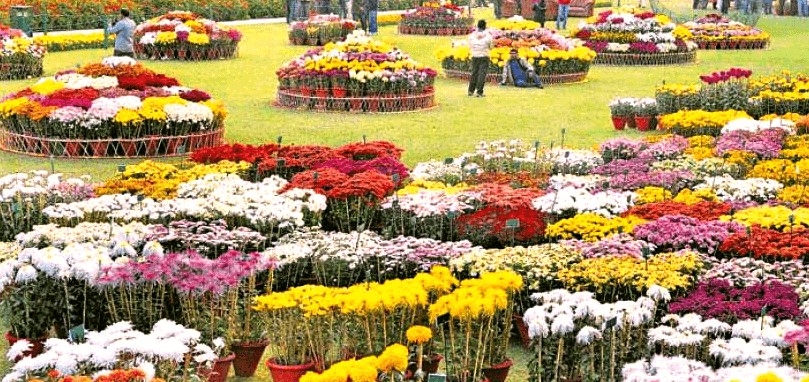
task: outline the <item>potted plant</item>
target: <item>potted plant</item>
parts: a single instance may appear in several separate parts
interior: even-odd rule
[[[657,109],[657,101],[653,98],[640,98],[635,101],[633,107],[634,120],[635,120],[637,129],[640,131],[648,131],[650,128],[650,121],[655,118],[658,112]]]
[[[252,309],[253,300],[258,294],[257,275],[253,272],[245,282],[239,296],[238,307],[238,321],[236,325],[236,331],[231,348],[235,355],[234,370],[237,377],[250,377],[254,375],[259,362],[263,356],[265,350],[269,343],[265,329],[261,322],[261,316]],[[274,266],[269,269],[269,277],[266,282],[267,293],[271,289],[273,280]]]
[[[613,125],[616,130],[623,130],[626,124],[628,119],[632,114],[632,99],[628,98],[617,98],[612,100],[609,104]]]
[[[426,374],[436,373],[443,358],[442,356],[433,352],[432,335],[432,330],[428,327],[417,325],[409,328],[406,333],[408,343],[416,347],[414,362],[411,362],[411,367],[408,371],[414,376],[422,376]]]

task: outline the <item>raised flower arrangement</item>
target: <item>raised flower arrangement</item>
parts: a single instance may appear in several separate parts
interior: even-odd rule
[[[275,104],[281,107],[321,111],[343,111],[363,113],[415,111],[435,107],[435,90],[433,86],[436,71],[418,63],[397,48],[366,36],[363,31],[355,31],[342,42],[328,44],[324,47],[311,50],[284,65],[276,71],[280,84]]]
[[[526,30],[519,28],[532,26],[522,24],[530,22],[500,21],[500,27],[513,29],[492,30],[495,46],[490,53],[491,60],[487,76],[488,82],[500,82],[502,69],[508,60],[511,48],[517,48],[520,57],[525,58],[532,64],[545,85],[549,84],[579,82],[586,78],[591,63],[596,56],[595,52],[574,40],[566,38],[552,30],[537,27]],[[450,77],[464,79],[468,79],[471,74],[471,54],[466,41],[454,41],[449,48],[438,49],[437,58],[441,61],[444,72]]]
[[[623,130],[626,125],[633,128],[637,128],[640,131],[647,131],[656,127],[658,113],[656,100],[653,98],[617,98],[610,102],[609,106],[610,108],[613,125],[616,130]]]
[[[343,19],[336,15],[331,14],[329,15],[315,15],[304,21],[293,22],[290,26],[288,31],[290,43],[294,45],[309,45],[313,46],[324,45],[330,42],[338,42],[344,39],[356,29],[357,23],[351,20]]]
[[[609,10],[582,21],[575,30],[571,32],[571,36],[584,40],[584,45],[594,50],[597,54],[595,64],[618,65],[670,65],[693,62],[696,60],[697,44],[691,41],[692,35],[687,29],[672,22],[667,16],[648,11],[634,13]]]
[[[149,20],[137,26],[134,35],[134,46],[135,56],[140,59],[201,60],[211,60],[233,58],[238,54],[238,44],[242,37],[241,32],[218,24],[214,21],[202,18],[192,12],[174,11]]]
[[[15,80],[28,78],[42,75],[43,69],[43,58],[46,52],[46,48],[25,35],[23,31],[16,29],[12,29],[4,25],[0,24],[0,80]]]
[[[218,144],[222,141],[226,111],[222,103],[212,99],[208,93],[197,89],[182,87],[176,79],[155,72],[127,57],[111,57],[100,62],[85,65],[77,69],[59,72],[53,77],[42,78],[37,83],[4,97],[0,103],[0,148],[7,151],[41,156],[88,157],[129,157],[182,155],[193,150]]]
[[[464,10],[450,1],[446,0],[445,1],[427,2],[416,8],[409,10],[403,14],[398,26],[399,34],[438,35],[465,35],[471,32],[474,21],[474,18],[469,15],[464,15]]]
[[[768,47],[770,40],[770,34],[759,29],[727,18],[717,14],[709,14],[694,21],[690,21],[683,24],[693,35],[693,39],[698,45],[700,49],[764,49]]]

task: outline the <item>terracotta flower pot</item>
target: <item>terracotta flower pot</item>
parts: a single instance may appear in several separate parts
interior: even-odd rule
[[[92,151],[92,155],[96,157],[102,157],[106,156],[109,141],[104,140],[94,141],[89,142],[90,147]]]
[[[485,368],[482,370],[484,375],[489,381],[494,382],[505,382],[509,372],[510,368],[513,364],[513,361],[510,359],[506,359],[505,361],[499,364],[493,365],[488,368]]]
[[[347,92],[348,91],[344,88],[338,87],[333,87],[332,89],[332,93],[334,97],[340,98],[344,98],[346,96]]]
[[[137,155],[137,141],[133,140],[121,140],[120,143],[124,153],[124,156],[129,157],[133,157]]]
[[[203,377],[207,377],[207,382],[225,382],[227,378],[231,364],[232,364],[235,357],[234,353],[229,355],[216,360],[212,368],[207,370],[201,370],[199,374]]]
[[[303,365],[292,365],[286,366],[275,363],[276,358],[272,358],[266,361],[266,365],[269,369],[274,382],[299,382],[300,379],[306,372],[315,370],[315,363],[313,361]]]
[[[523,316],[515,314],[513,316],[514,324],[517,329],[520,336],[521,341],[524,347],[529,348],[531,341],[529,333],[528,327],[523,318]]]
[[[149,156],[153,156],[157,155],[157,151],[158,149],[161,137],[159,136],[148,136],[146,139],[146,155]]]
[[[617,116],[612,116],[612,122],[615,129],[616,130],[624,130],[624,128],[627,122],[625,117]]]
[[[79,141],[69,140],[65,142],[65,155],[69,157],[78,157],[80,153],[81,147],[81,142]]]
[[[422,370],[426,373],[437,373],[439,367],[442,360],[443,360],[443,356],[439,354],[433,354],[428,361],[424,361],[422,364]]]
[[[267,339],[262,341],[254,342],[237,343],[230,346],[235,355],[235,359],[233,362],[234,370],[237,377],[252,377],[255,373],[257,367],[269,342]]]
[[[13,360],[14,364],[26,356],[35,357],[43,352],[44,348],[44,343],[47,339],[47,337],[43,337],[38,339],[27,339],[31,344],[30,350],[24,352]],[[14,337],[10,331],[5,334],[5,337],[9,344],[9,348],[22,339],[20,338]]]
[[[635,116],[634,119],[636,126],[638,131],[648,131],[650,128],[650,121],[652,117],[650,116]]]

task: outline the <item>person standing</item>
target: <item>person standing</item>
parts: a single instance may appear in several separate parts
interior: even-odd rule
[[[134,57],[133,40],[134,31],[136,27],[134,21],[129,18],[130,14],[127,9],[120,9],[120,17],[114,26],[108,23],[107,30],[108,33],[116,35],[114,46],[114,56],[121,56]]]
[[[366,4],[368,21],[368,30],[370,35],[376,35],[378,32],[378,26],[377,21],[379,2],[378,0],[366,0]]]
[[[798,0],[798,15],[804,17],[805,17],[809,16],[809,3],[805,0]]]
[[[546,19],[546,12],[547,8],[545,0],[540,0],[534,3],[532,7],[533,12],[533,21],[534,21],[540,24],[543,29]]]
[[[556,29],[559,30],[566,29],[566,25],[568,17],[569,8],[570,6],[571,0],[558,0],[558,4],[556,24]]]
[[[486,30],[487,25],[485,20],[479,20],[477,24],[477,30],[468,36],[468,44],[472,59],[472,64],[470,80],[468,88],[468,95],[472,96],[476,93],[477,97],[484,97],[483,92],[490,61],[489,56],[493,41],[491,34]]]
[[[352,17],[354,21],[359,23],[363,31],[368,31],[367,27],[367,23],[365,15],[365,6],[364,4],[365,0],[351,0],[351,5],[350,5]]]

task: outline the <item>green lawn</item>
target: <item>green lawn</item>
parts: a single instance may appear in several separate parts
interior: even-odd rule
[[[655,68],[593,67],[585,83],[549,87],[544,90],[508,88],[487,85],[486,98],[467,98],[465,82],[440,78],[437,82],[437,99],[440,106],[432,111],[391,115],[366,115],[302,112],[278,109],[271,106],[278,86],[274,71],[287,60],[304,52],[306,48],[287,45],[284,24],[259,25],[242,27],[245,36],[240,48],[240,57],[235,60],[197,63],[147,62],[149,67],[180,79],[183,84],[201,88],[224,100],[231,113],[227,120],[226,138],[229,142],[258,143],[274,141],[280,134],[288,144],[320,143],[334,145],[359,140],[364,134],[370,139],[389,140],[405,148],[405,161],[410,165],[433,158],[444,158],[470,149],[480,140],[518,138],[531,142],[538,140],[544,144],[559,143],[561,128],[567,130],[566,145],[588,146],[618,134],[638,134],[634,132],[616,133],[611,129],[607,104],[615,96],[652,96],[655,85],[665,80],[671,82],[688,82],[696,80],[698,74],[735,66],[752,68],[758,75],[787,69],[809,73],[809,55],[804,46],[809,23],[806,19],[766,17],[758,25],[773,34],[772,49],[765,51],[699,52],[697,64]],[[396,44],[424,64],[440,67],[435,55],[436,47],[449,42],[449,37],[399,36],[393,26],[382,27],[379,38]],[[100,178],[108,177],[122,160],[57,160],[56,171],[78,175],[88,173]],[[97,60],[112,52],[99,50],[51,53],[45,59],[46,73],[51,75],[58,70]],[[0,173],[4,173],[49,167],[48,160],[1,153]],[[5,94],[35,81],[2,82],[0,91]],[[571,20],[570,28],[579,20]]]

